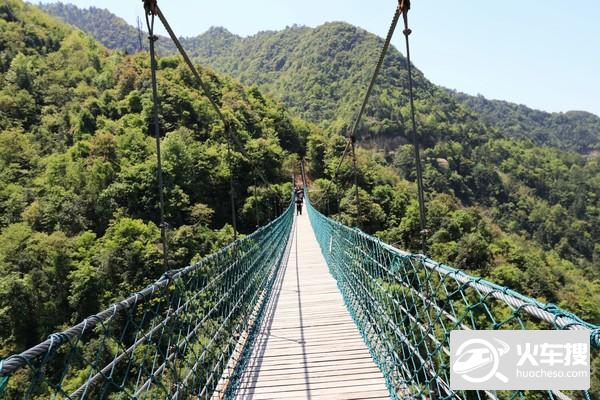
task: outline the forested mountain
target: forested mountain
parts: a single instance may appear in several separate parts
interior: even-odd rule
[[[529,138],[536,143],[561,149],[575,151],[585,154],[600,150],[600,117],[590,113],[581,111],[571,111],[563,113],[550,113],[530,108],[526,106],[499,100],[489,100],[482,96],[472,96],[457,92],[452,92],[458,99],[476,112],[482,120],[497,128],[508,137]]]
[[[81,9],[71,4],[54,3],[39,6],[49,13],[58,17],[94,36],[102,38],[101,43],[109,48],[120,49],[126,52],[131,53],[138,52],[143,48],[140,44],[140,39],[138,30],[130,25],[124,20],[105,9],[93,7],[86,9]],[[147,41],[147,35],[142,33],[142,40]]]
[[[349,123],[364,91],[381,45],[381,40],[368,32],[345,23],[329,23],[315,29],[294,26],[280,32],[266,31],[244,39],[232,34],[223,28],[212,28],[203,34],[192,38],[186,38],[183,43],[196,60],[235,77],[245,84],[256,85],[275,96],[298,115],[308,120],[339,128]],[[368,109],[364,132],[396,135],[403,126],[396,111],[397,102],[407,103],[406,94],[407,78],[404,59],[397,50],[391,48],[391,55],[387,58],[383,73]],[[111,34],[104,34],[88,26],[86,21],[103,18],[108,11],[96,9],[81,10],[58,4],[44,7],[50,12],[92,34],[107,46],[125,50],[137,36],[135,30],[130,30],[130,38],[116,47],[109,38]],[[438,99],[432,92],[444,97],[444,93],[429,82],[417,71],[418,94],[434,101]],[[111,21],[119,21],[114,30],[119,30],[123,21],[113,16],[105,19],[104,29],[112,32]]]
[[[417,110],[420,135],[424,145],[425,177],[431,209],[436,204],[444,205],[443,210],[430,211],[431,255],[459,266],[472,267],[477,264],[480,273],[495,276],[499,282],[513,283],[516,289],[559,303],[563,295],[557,288],[569,281],[588,294],[580,299],[586,302],[600,293],[598,284],[600,249],[596,245],[600,236],[596,221],[600,218],[598,163],[575,154],[536,146],[531,141],[509,140],[499,131],[482,122],[477,114],[466,107],[453,95],[429,82],[417,70],[416,77]],[[345,23],[329,23],[318,28],[292,27],[280,32],[263,32],[248,38],[240,38],[221,28],[215,28],[187,42],[196,58],[204,59],[248,83],[253,83],[281,97],[296,113],[320,122],[324,130],[311,128],[306,151],[317,193],[335,169],[343,146],[340,128],[349,123],[371,72],[381,41],[373,35]],[[366,206],[361,227],[405,248],[418,249],[413,191],[414,170],[410,147],[404,145],[407,114],[405,58],[393,49],[386,61],[367,113],[366,124],[373,137],[389,137],[396,143],[387,151],[360,149],[359,158]],[[342,219],[353,224],[350,167],[344,164],[339,184],[340,208],[333,211]],[[598,307],[577,306],[578,302],[570,302],[572,307],[598,320],[600,313]],[[215,203],[210,205],[225,221],[225,206]],[[585,279],[556,277],[566,273],[587,274]],[[456,218],[466,212],[472,217],[461,216],[466,227],[457,226]],[[111,58],[142,59],[112,53]],[[165,107],[175,104],[169,99]]]
[[[148,48],[147,41],[147,32],[138,30],[137,28],[130,25],[123,19],[117,16],[106,9],[92,7],[85,9],[80,8],[72,4],[57,2],[58,3],[40,4],[38,6],[49,14],[59,18],[68,23],[90,34],[105,46],[111,49],[117,49],[129,54],[135,53]],[[164,37],[160,37],[156,44],[157,53],[164,55],[168,55],[175,52],[176,48],[170,40]],[[145,29],[146,20],[141,20],[142,28]]]
[[[382,40],[359,28],[343,23],[330,23],[313,29],[294,26],[281,31],[270,31],[243,38],[233,34],[222,28],[212,28],[199,36],[183,39],[184,46],[201,62],[210,65],[217,70],[230,74],[246,84],[254,84],[274,95],[301,116],[317,123],[336,121],[335,126],[339,128],[351,121],[357,100],[363,92]],[[586,112],[548,113],[505,101],[488,100],[480,96],[471,96],[448,90],[452,97],[474,110],[482,120],[509,137],[528,138],[539,144],[587,154],[600,148],[600,117]],[[398,131],[402,130],[396,119],[401,118],[394,113],[397,104],[406,104],[405,60],[397,50],[391,49],[376,90],[375,102],[370,105],[371,116],[365,125],[370,133],[392,133],[398,143]],[[108,47],[129,50],[139,48],[136,30],[131,27],[125,28],[126,22],[107,11],[94,8],[82,10],[74,6],[58,3],[44,6],[49,13],[56,15],[90,33]],[[442,96],[437,87],[428,81],[417,71],[416,84],[425,90],[419,92],[425,101]],[[164,52],[174,51],[168,40],[158,40]],[[116,32],[120,32],[121,42],[113,40]]]
[[[129,54],[108,50],[88,36],[17,0],[0,4],[0,333],[0,357],[26,347],[161,275],[154,146],[150,135],[151,102],[147,53]],[[395,49],[390,53],[370,104],[362,135],[373,144],[357,149],[360,203],[355,202],[352,163],[342,162],[338,180],[326,191],[344,148],[343,129],[351,120],[373,67],[382,40],[346,23],[330,23],[316,29],[297,27],[240,38],[218,27],[192,40],[194,56],[254,87],[244,87],[231,78],[202,67],[202,72],[251,158],[247,161],[235,150],[233,167],[229,167],[223,128],[178,57],[161,57],[159,64],[165,181],[171,254],[170,267],[180,267],[214,250],[231,238],[228,195],[229,177],[234,174],[242,230],[247,232],[274,215],[273,202],[285,203],[289,195],[291,166],[305,154],[311,182],[311,200],[335,217],[407,250],[421,251],[412,149],[406,143],[407,112],[405,59]],[[600,322],[600,184],[600,162],[576,153],[538,145],[533,140],[508,137],[484,121],[457,96],[428,82],[417,70],[416,86],[419,132],[422,143],[427,202],[427,255],[547,302],[557,304],[592,322]],[[272,185],[255,187],[253,168],[259,168]],[[268,91],[292,108],[290,112],[261,91]],[[11,380],[9,389],[18,391],[18,380]],[[316,121],[320,126],[300,119],[293,114]]]

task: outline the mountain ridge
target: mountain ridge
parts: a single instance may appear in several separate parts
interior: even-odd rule
[[[497,127],[511,137],[531,139],[535,142],[565,150],[576,150],[587,155],[600,149],[598,145],[598,136],[592,133],[600,131],[600,117],[593,113],[581,110],[572,110],[557,112],[550,112],[532,108],[526,105],[503,100],[489,99],[480,94],[474,96],[452,90],[448,90],[462,102],[473,110],[487,123]],[[550,134],[547,130],[554,130],[554,135]]]
[[[244,37],[235,34],[223,27],[215,26],[196,36],[182,38],[182,42],[194,59],[219,71],[233,76],[246,85],[257,85],[273,95],[303,118],[340,129],[349,124],[361,96],[355,88],[366,85],[383,40],[361,28],[344,22],[332,21],[313,28],[300,25],[293,25],[282,30],[268,30]],[[415,85],[427,86],[439,97],[442,91],[448,93],[444,101],[453,100],[472,110],[487,124],[497,129],[507,137],[526,138],[543,145],[588,154],[600,150],[600,118],[592,113],[573,111],[550,113],[503,100],[490,100],[480,96],[471,96],[432,83],[415,67]],[[406,104],[405,60],[401,52],[392,46],[368,110],[363,134],[382,133],[403,135],[404,127],[395,121],[398,105]],[[113,31],[122,32],[118,37],[128,37],[121,47],[129,51],[137,40],[137,30],[109,11],[90,8],[86,10],[60,3],[41,5],[48,12],[91,33],[109,48],[119,48],[112,36],[104,37],[95,26],[89,26],[89,15],[98,14]],[[175,51],[167,37],[158,41],[159,52],[170,53]],[[391,99],[388,103],[373,104],[386,96]],[[352,46],[350,51],[344,46]]]

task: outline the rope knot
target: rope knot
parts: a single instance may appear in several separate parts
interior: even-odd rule
[[[49,335],[48,338],[50,341],[49,348],[48,346],[47,353],[51,353],[54,348],[55,344],[60,346],[63,342],[64,339],[69,340],[69,337],[65,334],[61,332],[57,332]]]
[[[597,329],[593,329],[590,333],[590,341],[593,347],[598,348],[600,348],[600,328],[595,328]]]
[[[3,375],[5,376],[0,376],[0,397],[1,397],[8,383],[8,381],[10,377],[9,375]],[[4,360],[2,359],[0,359],[0,372],[1,372],[3,368]]]

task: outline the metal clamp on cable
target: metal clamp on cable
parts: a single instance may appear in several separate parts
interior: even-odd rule
[[[399,0],[399,9],[402,14],[407,14],[407,13],[410,9],[410,0]]]
[[[406,36],[410,35],[412,32],[412,30],[408,28],[408,23],[407,18],[408,12],[410,9],[410,0],[400,0],[399,9],[403,16],[405,28],[402,33]]]
[[[154,16],[158,14],[158,11],[157,0],[142,0],[144,4],[144,8],[146,12],[147,15],[152,15]]]

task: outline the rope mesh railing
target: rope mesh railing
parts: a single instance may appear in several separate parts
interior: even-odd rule
[[[194,265],[167,273],[157,281],[139,292],[63,332],[51,335],[48,340],[22,353],[0,361],[0,398],[11,399],[186,399],[190,398],[207,399],[216,396],[217,387],[222,385],[226,370],[231,370],[232,376],[247,339],[259,324],[263,307],[270,293],[272,284],[283,258],[293,221],[293,211],[291,205],[280,217],[252,234],[231,244]]]
[[[444,398],[477,399],[488,398],[583,399],[598,398],[599,393],[581,392],[463,391],[459,392],[449,389],[449,339],[451,330],[464,329],[586,329],[591,331],[592,357],[599,357],[600,327],[587,323],[570,313],[550,304],[544,304],[506,288],[439,263],[425,257],[400,251],[357,229],[350,228],[321,214],[307,201],[308,213],[323,254],[343,296],[346,304],[370,349],[372,356],[382,371],[392,398],[422,398],[437,399]]]

